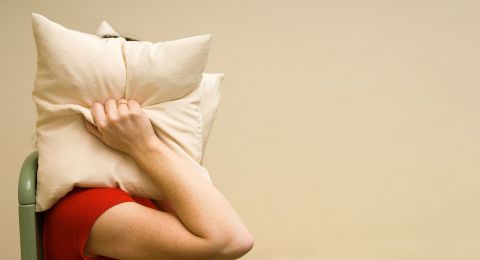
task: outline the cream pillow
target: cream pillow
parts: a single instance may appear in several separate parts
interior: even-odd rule
[[[201,82],[199,87],[203,89],[203,97],[200,109],[202,116],[202,129],[203,127],[202,136],[202,151],[203,151],[200,162],[201,164],[203,161],[203,155],[205,154],[206,146],[213,124],[217,112],[217,108],[219,104],[220,98],[220,85],[224,77],[224,73],[217,73],[211,74],[207,73],[203,73]],[[117,36],[121,37],[121,34],[114,30],[111,26],[107,21],[102,21],[97,30],[96,35],[100,37],[104,37],[106,35],[110,35]]]
[[[201,87],[203,90],[203,99],[200,108],[202,115],[203,120],[202,121],[202,154],[200,162],[202,165],[203,161],[203,156],[205,153],[206,147],[212,128],[214,121],[216,117],[218,107],[221,95],[220,94],[220,85],[224,77],[224,73],[220,73],[210,74],[204,73],[201,83]]]
[[[202,35],[171,41],[153,43],[145,41],[129,42],[122,38],[114,38],[102,39],[97,36],[69,29],[38,14],[32,12],[32,23],[37,52],[37,71],[34,88],[32,94],[37,109],[38,117],[36,125],[37,147],[39,153],[37,177],[37,212],[47,210],[75,186],[84,187],[119,187],[132,195],[155,199],[164,199],[163,194],[147,177],[130,157],[106,145],[86,131],[81,120],[82,115],[94,124],[89,108],[94,101],[103,101],[108,98],[132,98],[138,101],[144,111],[149,117],[156,133],[167,145],[193,165],[207,181],[211,182],[208,171],[200,165],[204,147],[203,140],[202,100],[205,93],[201,83],[203,72],[207,59],[211,35]]]

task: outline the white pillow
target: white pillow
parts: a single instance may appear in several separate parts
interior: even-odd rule
[[[203,99],[200,108],[202,115],[202,155],[200,161],[201,165],[203,162],[203,157],[205,153],[207,144],[217,112],[218,107],[221,95],[220,94],[220,85],[224,77],[224,73],[219,73],[211,74],[203,73],[203,77],[201,83],[201,88],[203,88]]]
[[[207,73],[203,73],[201,82],[200,86],[203,90],[203,97],[200,109],[202,116],[202,129],[203,127],[202,136],[202,150],[203,152],[201,158],[200,163],[203,163],[203,155],[205,154],[206,146],[216,115],[220,99],[220,85],[225,75],[222,73],[215,73],[211,74]],[[111,25],[106,21],[102,21],[97,29],[96,35],[100,37],[104,37],[106,35],[116,36],[121,37],[122,35],[113,29]]]
[[[150,119],[158,137],[177,153],[195,166],[205,179],[211,182],[208,171],[199,164],[203,153],[203,123],[201,110],[204,91],[200,84],[207,59],[211,35],[202,35],[171,41],[153,43],[145,41],[131,42],[121,38],[102,39],[97,36],[69,29],[38,14],[32,13],[33,31],[37,49],[37,72],[32,95],[36,105],[38,116],[36,127],[38,157],[36,212],[43,211],[48,209],[75,186],[84,187],[119,187],[131,195],[155,199],[163,199],[164,195],[147,177],[129,156],[106,145],[86,131],[81,119],[82,115],[94,124],[89,108],[94,101],[104,101],[108,98],[132,98],[138,101]]]

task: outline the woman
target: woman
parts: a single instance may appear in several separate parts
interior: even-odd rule
[[[64,259],[238,259],[253,248],[253,238],[237,214],[218,190],[165,145],[156,135],[149,119],[135,100],[120,99],[117,103],[114,99],[107,99],[104,104],[95,101],[90,107],[95,126],[82,117],[87,131],[109,146],[129,155],[166,196],[167,202],[131,197],[118,188],[76,188],[47,211],[44,228],[44,255],[46,260]]]

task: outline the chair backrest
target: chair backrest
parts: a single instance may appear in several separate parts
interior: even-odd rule
[[[44,213],[40,212],[38,214],[35,210],[36,196],[36,177],[38,165],[38,151],[33,151],[25,159],[21,168],[18,185],[18,202],[20,235],[21,253],[21,260],[43,260],[43,246],[42,242],[43,222]]]

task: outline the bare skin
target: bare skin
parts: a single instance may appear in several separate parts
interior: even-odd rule
[[[96,126],[84,119],[85,128],[107,145],[131,156],[139,166],[154,182],[165,195],[175,214],[151,209],[134,202],[123,202],[109,209],[98,218],[92,228],[84,251],[86,256],[94,257],[100,255],[117,259],[238,259],[253,248],[253,238],[235,211],[221,193],[199,173],[195,171],[189,163],[169,149],[155,134],[149,119],[135,100],[128,100],[128,104],[119,104],[113,99],[107,99],[105,103],[95,102],[90,107]]]

